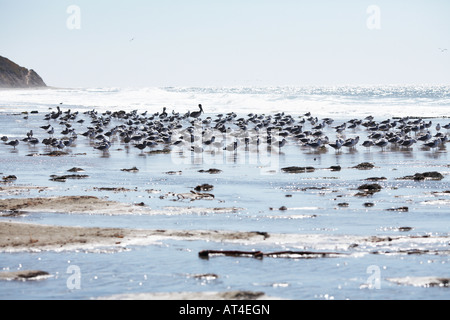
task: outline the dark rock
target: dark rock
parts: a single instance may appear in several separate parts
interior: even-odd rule
[[[6,272],[0,272],[0,280],[4,280],[11,281],[11,280],[18,281],[24,281],[41,279],[45,279],[51,276],[48,272],[35,270],[24,270],[26,271]]]
[[[373,203],[364,203],[364,206],[368,208],[370,207],[374,207],[376,205]]]
[[[357,189],[362,192],[360,192],[355,195],[357,196],[369,196],[381,191],[382,189],[382,187],[378,184],[366,184],[361,186]]]
[[[8,182],[14,181],[18,179],[17,178],[15,175],[8,175],[10,176],[6,176],[2,178],[3,181]]]
[[[166,174],[171,175],[181,175],[182,173],[182,171],[168,171],[170,172],[166,172]]]
[[[206,274],[198,274],[191,276],[195,279],[208,280],[214,280],[219,278],[220,277],[216,274],[210,273]]]
[[[365,162],[363,163],[356,165],[358,166],[353,167],[354,169],[363,170],[370,170],[374,168],[375,167],[374,165],[370,163]]]
[[[68,172],[84,172],[84,169],[75,167],[70,169],[69,168]]]
[[[80,175],[75,174],[71,175],[67,175],[59,176],[55,175],[49,176],[52,178],[49,180],[59,182],[64,182],[68,179],[82,179],[89,178],[89,176],[87,175]]]
[[[42,87],[46,87],[46,85],[40,76],[33,70],[29,70],[25,68],[20,66],[15,63],[4,57],[0,56],[0,88],[21,88]]]
[[[200,185],[194,188],[194,190],[199,192],[202,191],[209,191],[213,190],[214,186],[207,184],[202,184],[204,185]]]
[[[349,203],[339,203],[338,206],[341,207],[349,207]]]
[[[208,170],[199,170],[198,172],[202,173],[217,174],[221,173],[223,171],[221,170],[212,168]]]
[[[330,169],[332,171],[341,171],[341,166],[331,166]]]
[[[443,179],[444,179],[444,177],[441,173],[437,172],[427,172],[423,173],[417,173],[413,176],[406,176],[402,178],[399,178],[399,180],[412,180],[416,181],[433,180],[439,181]]]
[[[388,179],[385,177],[369,177],[371,178],[367,178],[365,181],[375,182],[380,181],[385,181]]]
[[[313,167],[299,167],[293,166],[291,167],[284,168],[280,169],[284,172],[289,173],[299,173],[314,172],[315,170],[315,168]]]
[[[378,184],[365,184],[359,187],[358,186],[358,190],[362,190],[372,192],[378,192],[382,190],[382,186]]]
[[[398,208],[394,208],[386,209],[386,211],[397,212],[408,212],[409,210],[409,208],[407,207],[400,207]]]
[[[134,168],[126,169],[121,169],[121,171],[126,172],[132,172],[136,173],[134,172],[139,172],[139,169],[136,167],[132,167]]]
[[[59,151],[53,151],[51,152],[46,154],[42,154],[45,156],[56,157],[68,155],[68,153],[67,152]]]

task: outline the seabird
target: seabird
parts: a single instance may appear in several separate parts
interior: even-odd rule
[[[330,143],[329,145],[333,148],[338,151],[342,148],[342,141],[338,139],[337,141],[336,139],[336,143]]]
[[[388,141],[387,141],[384,139],[382,139],[375,143],[375,145],[379,147],[383,150],[384,150],[384,148],[388,145]]]
[[[370,149],[371,147],[375,145],[375,143],[373,141],[369,140],[365,141],[364,141],[362,145],[365,147]]]
[[[199,108],[200,110],[195,112],[191,112],[189,116],[193,118],[197,118],[200,117],[203,112],[204,112],[201,104],[199,104]]]
[[[319,139],[315,142],[307,143],[306,145],[311,148],[313,149],[317,149],[321,147],[322,145],[322,141],[323,140]]]
[[[19,144],[20,143],[19,140],[16,139],[16,140],[11,141],[7,143],[6,144],[10,146],[13,146],[14,148],[15,149]]]
[[[429,143],[424,144],[424,146],[429,148],[434,149],[440,146],[441,142],[442,142],[440,138],[437,139]]]

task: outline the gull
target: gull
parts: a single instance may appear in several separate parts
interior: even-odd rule
[[[342,147],[342,141],[338,139],[335,143],[330,143],[329,145],[337,151],[341,151],[340,150]]]
[[[7,143],[6,144],[10,146],[13,146],[15,150],[16,146],[20,145],[19,144],[19,140],[16,139],[16,140],[11,141]]]
[[[415,139],[413,139],[409,138],[409,139],[404,140],[400,142],[400,144],[402,147],[409,148],[417,142]]]
[[[94,147],[95,149],[105,152],[107,152],[111,146],[111,143],[109,141],[105,140],[102,143]]]
[[[306,145],[313,149],[317,149],[321,147],[322,145],[322,141],[323,140],[319,139],[315,142],[307,143]]]
[[[367,148],[369,149],[376,144],[372,141],[370,140],[366,140],[368,141],[364,141],[362,145]]]
[[[37,146],[35,145],[39,144],[39,139],[35,138],[30,138],[28,141],[28,143],[34,146]]]
[[[374,144],[379,147],[383,150],[384,150],[384,148],[388,145],[388,141],[384,140],[386,139],[382,139],[380,140]]]
[[[429,133],[431,132],[427,132],[427,134],[425,134],[417,138],[417,140],[424,142],[426,142],[432,138],[431,134]]]
[[[437,139],[429,143],[424,144],[424,146],[429,148],[434,149],[440,146],[440,145],[442,141],[440,138]]]
[[[344,142],[343,146],[346,147],[350,148],[354,148],[357,144],[359,141],[360,137],[358,135],[355,139],[351,138]]]

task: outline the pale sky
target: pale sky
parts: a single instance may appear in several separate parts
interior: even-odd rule
[[[73,87],[254,86],[341,85],[379,84],[450,84],[450,0],[413,1],[357,0],[338,1],[262,0],[133,0],[123,1],[101,0],[0,0],[0,54],[25,67],[35,69],[51,87]],[[78,6],[80,13],[66,11],[72,5]],[[368,10],[371,5],[379,9],[379,16]]]

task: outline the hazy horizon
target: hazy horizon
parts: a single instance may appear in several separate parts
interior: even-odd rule
[[[0,12],[2,48],[0,54],[26,68],[34,69],[50,87],[61,88],[114,87],[192,87],[277,86],[440,85],[450,85],[450,20],[446,17],[450,11],[450,3],[437,0],[429,1],[339,1],[317,1],[313,3],[305,1],[229,1],[221,3],[203,0],[185,1],[153,1],[133,0],[126,2],[98,1],[0,0]]]

